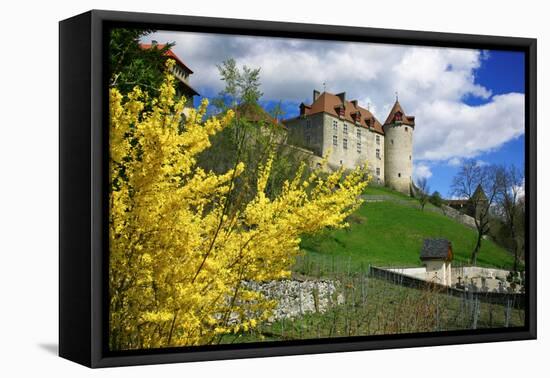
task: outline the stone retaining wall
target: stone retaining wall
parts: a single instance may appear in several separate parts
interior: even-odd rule
[[[268,298],[277,300],[278,304],[271,321],[298,317],[308,313],[318,312],[322,313],[328,310],[332,305],[343,304],[343,296],[336,291],[339,285],[338,281],[324,280],[307,280],[303,281],[295,280],[283,280],[281,281],[272,281],[259,283],[255,282],[246,282],[242,284],[248,288],[260,292]]]

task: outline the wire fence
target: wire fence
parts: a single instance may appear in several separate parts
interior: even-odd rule
[[[294,270],[296,274],[294,279],[281,284],[271,283],[268,296],[279,301],[279,306],[288,306],[278,310],[278,314],[245,336],[241,341],[305,339],[394,334],[511,327],[522,327],[525,323],[525,311],[520,295],[498,295],[455,290],[448,287],[415,281],[406,276],[368,266],[354,264],[351,259],[331,257],[313,259],[305,255],[297,260]]]

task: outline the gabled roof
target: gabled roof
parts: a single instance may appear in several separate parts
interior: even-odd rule
[[[401,106],[398,100],[397,99],[391,110],[385,122],[384,121],[384,125],[392,124],[397,113],[401,113],[402,117],[402,124],[404,124],[415,127],[414,126],[415,122],[415,117],[413,116],[407,116],[405,112]]]
[[[487,197],[480,183],[478,185],[472,195],[471,200],[476,201],[482,202],[483,201],[488,201]]]
[[[440,260],[451,261],[453,258],[452,247],[451,242],[446,239],[425,239],[424,244],[422,250],[420,254],[420,259],[424,261],[425,260]]]
[[[351,123],[355,123],[355,120],[352,115],[359,111],[360,115],[358,125],[364,128],[368,128],[366,121],[370,119],[371,125],[371,129],[376,132],[383,134],[384,132],[381,124],[370,111],[358,105],[356,101],[347,101],[342,102],[342,100],[339,96],[324,91],[311,105],[301,104],[305,111],[304,115],[310,115],[323,112],[339,118],[338,108],[344,105],[344,119]]]
[[[175,60],[178,65],[180,66],[190,74],[194,73],[193,72],[171,49],[169,49],[165,52],[165,56],[166,56]],[[140,46],[143,50],[149,49],[154,47],[158,49],[163,49],[166,45],[167,44],[149,43],[150,44],[141,43]]]

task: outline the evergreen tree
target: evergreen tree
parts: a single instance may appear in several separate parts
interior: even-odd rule
[[[160,87],[163,81],[163,74],[166,58],[165,54],[174,44],[165,44],[160,47],[154,46],[144,50],[140,45],[140,39],[154,32],[154,30],[146,29],[116,28],[111,31],[111,36],[109,46],[109,86],[112,88],[116,87],[123,94],[129,93],[135,86],[139,86],[143,90],[148,92],[150,96],[157,95]]]

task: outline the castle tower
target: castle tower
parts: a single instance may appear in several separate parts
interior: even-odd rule
[[[391,188],[410,196],[411,192],[413,163],[413,134],[415,123],[414,116],[407,116],[397,99],[391,110],[383,126],[385,137],[384,149],[385,155],[385,184]]]

